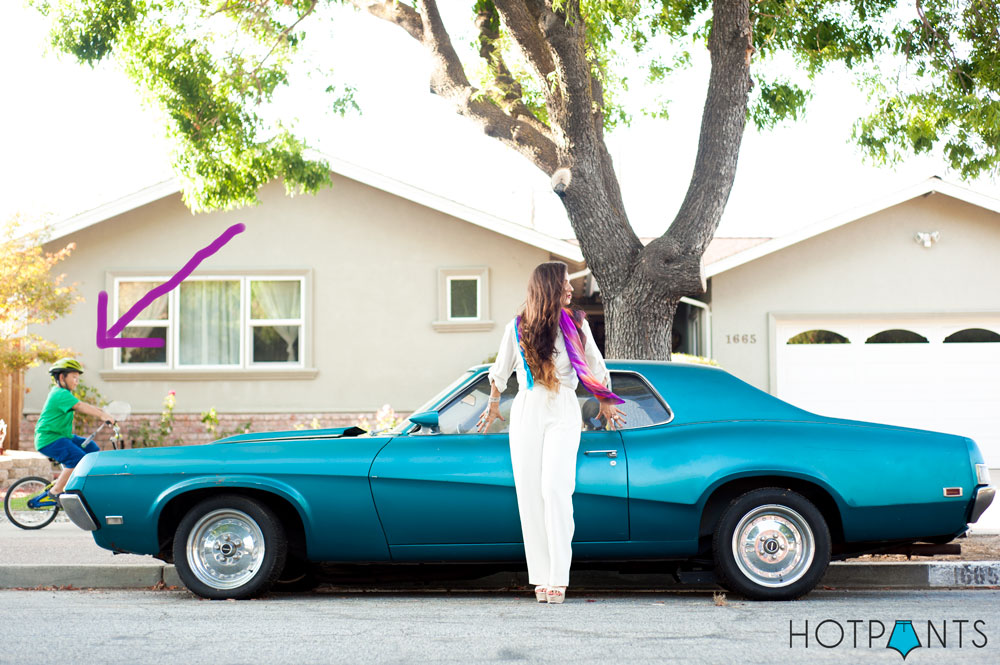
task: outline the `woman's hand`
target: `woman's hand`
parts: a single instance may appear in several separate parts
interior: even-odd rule
[[[480,433],[485,433],[493,422],[494,420],[498,419],[502,421],[506,420],[500,415],[498,402],[490,402],[488,407],[480,417],[477,426],[477,431]]]
[[[601,401],[598,418],[603,420],[607,425],[608,429],[617,429],[626,423],[624,413],[609,401]]]

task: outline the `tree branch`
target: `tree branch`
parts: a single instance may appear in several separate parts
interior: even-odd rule
[[[287,41],[288,35],[307,17],[314,11],[318,3],[318,0],[311,0],[309,7],[299,16],[297,20],[280,32],[271,48],[263,58],[259,61],[254,69],[249,73],[254,76],[282,42]]]
[[[476,19],[476,25],[479,30],[480,56],[487,62],[494,79],[494,85],[502,97],[498,102],[509,115],[522,118],[540,132],[549,135],[549,128],[524,104],[522,86],[513,76],[504,61],[502,53],[497,47],[497,43],[500,38],[499,22],[500,18],[495,5],[491,1],[482,4]]]
[[[749,65],[753,51],[748,0],[713,0],[713,15],[709,46],[712,65],[700,132],[699,145],[692,177],[684,200],[673,222],[665,234],[648,245],[642,251],[638,267],[656,279],[678,274],[670,266],[689,264],[689,274],[700,275],[701,259],[718,226],[734,181],[739,151],[745,125],[748,97],[750,89]],[[699,285],[693,282],[671,285],[679,295],[704,291],[704,277]]]
[[[496,7],[504,22],[527,61],[540,81],[547,82],[555,69],[551,53],[541,33],[538,22],[539,15],[530,12],[524,0],[495,0]],[[546,82],[545,86],[547,103],[551,108],[556,102],[557,93]]]
[[[419,13],[411,6],[398,0],[349,0],[356,8],[367,11],[376,17],[398,25],[414,38],[419,41],[423,41],[423,24]]]
[[[529,159],[546,174],[552,174],[559,166],[555,143],[549,135],[536,128],[531,122],[520,117],[512,117],[490,102],[475,98],[477,90],[470,84],[441,18],[435,0],[419,0],[423,10],[418,14],[411,6],[391,0],[373,3],[362,0],[351,0],[355,5],[364,7],[375,16],[399,24],[430,51],[434,65],[430,85],[431,91],[454,103],[459,113],[479,123],[486,135],[496,138]],[[414,15],[420,22],[419,30],[411,21]]]

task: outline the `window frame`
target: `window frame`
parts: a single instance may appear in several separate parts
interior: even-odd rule
[[[484,332],[492,330],[496,324],[491,320],[489,270],[488,266],[459,266],[453,267],[437,268],[437,318],[431,324],[433,329],[438,332]],[[477,317],[451,317],[451,282],[456,279],[475,279],[477,283]]]
[[[246,315],[242,321],[243,325],[243,335],[244,367],[249,369],[278,368],[299,368],[304,367],[304,350],[306,346],[305,305],[305,281],[304,276],[296,276],[258,275],[244,276],[244,291],[242,304],[245,308]],[[253,281],[298,281],[300,286],[299,297],[299,317],[295,319],[252,319],[252,285]],[[298,361],[294,363],[284,362],[253,362],[253,327],[272,326],[284,325],[288,326],[297,325],[300,330],[298,345]]]
[[[105,366],[110,369],[100,371],[104,380],[153,379],[160,377],[201,379],[226,378],[314,378],[318,372],[311,368],[312,356],[308,343],[311,339],[309,328],[311,324],[311,270],[259,270],[254,272],[234,271],[200,271],[187,277],[184,281],[238,281],[240,285],[239,305],[240,339],[239,363],[227,365],[179,365],[180,323],[179,315],[180,285],[168,293],[168,319],[152,321],[136,319],[127,326],[166,326],[166,363],[122,363],[121,347],[105,348]],[[253,281],[298,281],[300,286],[300,316],[296,319],[250,319],[250,286]],[[298,325],[300,330],[298,361],[294,363],[284,362],[252,363],[252,325]],[[109,320],[116,321],[119,304],[119,285],[124,282],[140,282],[163,283],[172,277],[151,271],[123,271],[106,272],[107,289],[111,290]]]
[[[165,363],[126,363],[121,361],[125,347],[113,347],[113,365],[114,369],[136,370],[140,369],[157,370],[168,370],[173,369],[173,343],[172,339],[176,326],[174,320],[175,309],[172,291],[167,296],[167,318],[162,320],[134,319],[124,327],[166,327],[165,344]],[[161,284],[168,281],[170,277],[158,276],[122,276],[113,278],[113,292],[111,300],[111,311],[109,315],[109,321],[111,325],[120,318],[120,292],[119,287],[122,282],[146,282],[154,284]]]

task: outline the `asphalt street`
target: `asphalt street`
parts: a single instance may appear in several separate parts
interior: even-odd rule
[[[908,653],[905,663],[1000,663],[1000,592],[991,590],[966,591],[818,591],[795,603],[760,603],[738,600],[715,601],[712,593],[624,593],[572,595],[562,607],[537,604],[525,594],[322,593],[275,595],[256,601],[204,601],[182,591],[0,591],[7,618],[0,624],[0,663],[15,665],[47,664],[157,664],[204,662],[223,665],[258,663],[306,665],[336,663],[619,663],[904,663],[899,652],[886,647],[897,621],[909,620],[920,646]]]

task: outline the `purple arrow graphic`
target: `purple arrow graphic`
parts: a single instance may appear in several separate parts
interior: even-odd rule
[[[196,269],[200,263],[214,254],[239,233],[245,231],[245,224],[239,223],[231,226],[210,244],[196,253],[170,280],[156,287],[146,294],[108,329],[107,324],[108,292],[100,291],[98,298],[98,320],[96,340],[98,348],[119,347],[132,348],[164,347],[164,340],[157,338],[116,338],[130,322],[156,299],[174,289]]]

